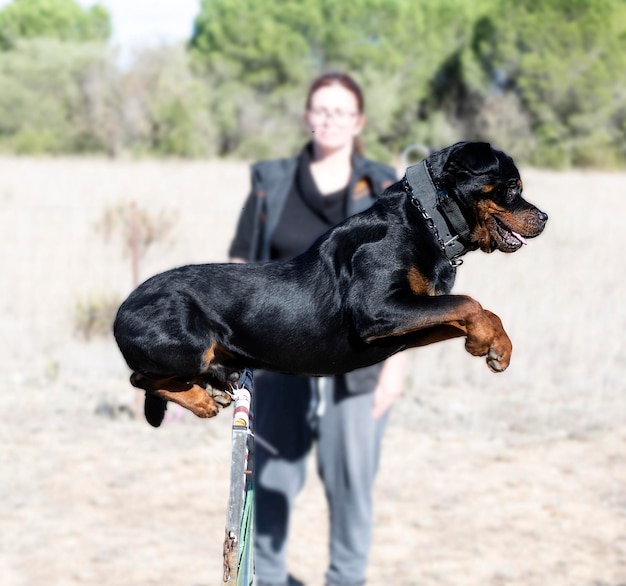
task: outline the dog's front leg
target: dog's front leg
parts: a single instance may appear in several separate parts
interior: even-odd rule
[[[394,337],[406,337],[409,347],[421,346],[461,336],[466,336],[466,350],[471,354],[477,356],[486,356],[489,368],[495,372],[502,372],[509,366],[512,350],[512,344],[497,315],[485,309],[475,300],[468,296],[444,295],[442,296],[419,296],[399,301],[397,299],[378,308],[376,312],[368,312],[368,317],[361,316],[357,323],[357,329],[365,341],[369,342]]]
[[[204,387],[194,383],[188,390],[178,391],[172,391],[165,389],[161,389],[154,391],[155,395],[165,400],[173,402],[193,412],[197,417],[204,418],[210,418],[216,416],[219,411],[219,407]]]

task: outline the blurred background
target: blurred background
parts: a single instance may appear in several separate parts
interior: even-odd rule
[[[495,376],[457,340],[412,352],[405,394],[392,413],[376,489],[376,526],[368,584],[375,586],[624,586],[626,582],[626,287],[622,259],[626,190],[626,0],[117,0],[0,0],[0,528],[0,581],[7,586],[160,585],[211,586],[220,582],[230,451],[230,410],[207,423],[184,413],[156,430],[129,415],[135,397],[110,331],[119,303],[137,283],[162,270],[187,263],[224,261],[249,184],[250,160],[296,154],[306,137],[301,120],[309,79],[328,67],[348,70],[364,87],[368,122],[364,143],[366,155],[388,161],[398,169],[430,150],[466,139],[489,141],[510,153],[521,168],[526,197],[551,216],[544,234],[514,255],[467,255],[454,291],[469,294],[500,315],[515,347],[508,372]],[[324,495],[312,467],[293,519],[292,573],[308,586],[321,586],[327,557]]]
[[[462,139],[488,140],[514,152],[518,161],[544,167],[618,167],[626,164],[626,102],[622,75],[626,67],[626,9],[623,0],[521,0],[448,0],[416,2],[412,0],[361,0],[357,2],[245,0],[183,0],[177,2],[62,0],[1,0],[0,9],[0,150],[22,154],[85,154],[255,158],[282,155],[298,145],[303,88],[321,69],[334,68],[349,70],[365,88],[369,121],[366,144],[371,156],[392,159],[408,145],[417,141],[438,148]]]

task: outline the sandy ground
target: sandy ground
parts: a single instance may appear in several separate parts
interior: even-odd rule
[[[523,169],[527,197],[551,214],[547,232],[516,255],[470,255],[460,270],[455,291],[470,294],[501,316],[515,346],[511,368],[501,376],[490,373],[482,360],[468,356],[459,340],[412,352],[404,397],[393,409],[376,490],[376,523],[368,583],[374,586],[626,586],[626,313],[622,250],[626,201],[626,174],[601,173],[555,173]],[[0,371],[5,386],[0,414],[0,583],[7,586],[141,586],[145,585],[216,586],[221,583],[221,556],[230,458],[229,411],[207,422],[186,413],[155,430],[125,413],[134,400],[126,369],[110,336],[85,341],[74,332],[75,305],[86,298],[123,297],[132,289],[130,263],[119,240],[107,241],[97,227],[107,208],[134,200],[140,208],[174,218],[174,232],[151,248],[140,263],[141,278],[182,263],[223,260],[249,180],[245,163],[116,162],[89,160],[0,158]],[[311,464],[310,476],[295,511],[290,559],[291,572],[308,586],[322,586],[326,562],[327,522],[323,492]]]

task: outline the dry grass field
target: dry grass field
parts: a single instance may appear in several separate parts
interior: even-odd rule
[[[134,400],[126,369],[110,335],[84,340],[75,330],[79,304],[79,325],[88,318],[86,309],[125,296],[132,288],[131,264],[118,233],[107,241],[101,229],[105,210],[135,201],[139,209],[171,219],[174,227],[148,249],[140,264],[140,278],[180,264],[223,260],[250,180],[245,163],[0,158],[0,370],[3,386],[0,414],[0,582],[6,586],[218,586],[221,582],[221,552],[227,495],[230,412],[205,422],[186,414],[156,430],[124,413]],[[568,174],[522,169],[526,196],[551,215],[545,234],[515,255],[469,255],[460,270],[455,291],[470,294],[501,316],[515,346],[511,368],[501,376],[490,373],[483,360],[468,356],[460,339],[412,352],[404,397],[393,409],[376,490],[376,524],[368,585],[386,586],[626,586],[626,288],[623,257],[626,209],[626,174],[574,172]],[[322,586],[326,560],[326,513],[323,493],[313,467],[294,516],[290,571],[308,586]]]

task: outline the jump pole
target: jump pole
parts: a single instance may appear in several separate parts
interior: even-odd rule
[[[231,436],[231,459],[229,496],[223,550],[223,583],[232,586],[247,586],[251,584],[253,571],[252,566],[253,513],[252,509],[254,500],[252,473],[252,456],[249,452],[249,447],[254,443],[248,440],[252,433],[250,412],[253,387],[252,370],[244,369],[234,391],[234,409]]]

